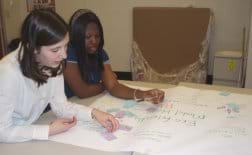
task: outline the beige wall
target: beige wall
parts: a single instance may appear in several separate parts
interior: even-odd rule
[[[7,34],[7,41],[9,42],[13,39],[19,36],[20,30],[21,25],[24,19],[28,13],[27,11],[26,4],[26,0],[3,0],[3,10],[4,18]],[[79,8],[84,8],[85,6],[85,0],[75,0],[71,1],[67,0],[56,0],[56,10],[67,22],[71,15],[74,11],[75,10]]]
[[[245,86],[247,88],[252,88],[252,10],[251,13],[251,23],[250,28],[249,43],[248,52],[248,56],[247,60],[248,60],[247,66]]]
[[[131,50],[132,36],[132,8],[136,6],[150,6],[173,7],[186,7],[191,5],[197,7],[211,7],[215,15],[215,20],[216,26],[212,44],[211,45],[209,62],[209,73],[212,74],[213,58],[214,52],[218,50],[230,49],[237,50],[241,50],[242,46],[242,31],[243,27],[249,28],[250,22],[250,12],[252,5],[252,0],[244,0],[240,1],[236,0],[164,0],[93,0],[56,0],[56,10],[67,22],[72,14],[77,8],[87,8],[91,9],[97,13],[101,20],[104,28],[105,38],[105,48],[108,52],[110,56],[110,59],[113,70],[118,71],[130,71],[129,59],[132,49]],[[15,7],[6,7],[7,12],[13,12],[13,10],[19,10],[20,14],[10,15],[6,20],[8,39],[9,40],[17,36],[19,26],[26,13],[26,0],[4,0],[6,4],[10,1],[13,1]],[[15,24],[13,24],[13,19]]]
[[[82,8],[88,8],[86,4],[86,0],[55,0],[56,10],[56,12],[60,14],[66,21],[67,22],[68,22],[71,16],[74,12],[76,10]]]
[[[18,36],[19,36],[19,26],[21,23],[22,22],[20,18],[21,18],[22,15],[20,11],[21,11],[21,1],[17,0],[4,0],[2,1],[3,7],[3,11],[5,27],[7,38],[7,42],[8,42],[12,39]]]
[[[105,46],[110,56],[113,69],[119,71],[130,71],[129,58],[130,58],[132,38],[132,8],[136,6],[150,6],[173,7],[186,7],[191,5],[197,7],[208,7],[212,9],[215,15],[215,20],[216,26],[210,53],[209,64],[209,74],[212,74],[213,63],[213,56],[215,51],[218,50],[230,49],[235,50],[241,50],[242,46],[242,31],[243,27],[249,27],[250,12],[252,5],[252,0],[245,0],[241,1],[235,0],[170,0],[129,0],[125,1],[121,0],[108,0],[104,1],[100,0],[86,0],[87,6],[92,9],[98,14],[102,21],[104,27],[105,35]]]

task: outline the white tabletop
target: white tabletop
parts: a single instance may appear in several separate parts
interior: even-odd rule
[[[34,140],[27,142],[10,144],[0,143],[0,154],[3,155],[19,155],[23,154],[28,155],[58,155],[56,154],[63,155],[85,155],[83,154],[92,155],[128,155],[132,154],[137,155],[141,155],[143,154],[128,152],[107,152],[86,148],[65,144],[49,141],[36,141]],[[252,89],[245,89],[229,87],[221,86],[213,86],[201,84],[181,83],[180,84],[180,85],[185,86],[196,88],[207,89],[220,90],[224,90],[233,92],[238,93],[252,94]],[[174,87],[174,85],[165,84],[161,84],[141,82],[123,81],[119,81],[121,82],[130,85],[146,87],[155,88],[167,88]],[[104,95],[104,93],[87,99],[80,99],[76,97],[71,98],[70,100],[77,103],[82,104],[89,106],[95,100],[100,97]],[[49,122],[55,119],[56,118],[54,114],[50,111],[42,115],[38,121],[37,120],[36,124],[44,124]]]
[[[24,142],[20,143],[16,143],[10,144],[0,143],[0,155],[35,155],[33,154],[40,155],[70,155],[68,154],[75,155],[108,155],[127,155],[134,154],[131,152],[107,152],[86,148],[84,148],[76,146],[60,143],[49,141],[37,141],[33,140],[33,141]],[[120,82],[131,85],[147,87],[156,88],[166,88],[171,87],[171,85],[165,84],[157,84],[141,82],[124,81],[120,81]],[[49,111],[41,116],[39,120],[35,123],[38,124],[47,124],[51,121],[55,119],[57,117],[51,112],[53,111]],[[91,105],[93,101],[100,97],[104,95],[104,93],[99,95],[85,99],[80,99],[76,97],[71,98],[70,100],[77,103],[87,105],[87,106]]]
[[[179,86],[184,86],[192,88],[202,89],[211,90],[217,90],[226,91],[234,93],[245,94],[250,94],[251,96],[252,92],[252,89],[241,88],[233,87],[218,85],[211,85],[203,84],[193,83],[185,82],[181,82],[180,81]],[[145,154],[134,152],[133,155],[147,155]]]
[[[0,143],[0,154],[3,155],[55,155],[67,155],[71,154],[72,155],[85,155],[83,154],[90,155],[129,155],[133,153],[129,152],[107,152],[95,150],[94,149],[84,148],[76,146],[60,143],[49,141],[37,141],[33,140],[33,141],[24,142],[20,143],[16,143],[10,144]],[[55,119],[56,117],[51,111],[48,112],[42,115],[36,123],[37,124],[47,124],[51,121]],[[81,101],[82,104],[90,105],[92,102],[94,100],[100,96],[102,95],[102,94],[97,96],[86,99],[81,100],[76,97],[72,98],[71,101]]]

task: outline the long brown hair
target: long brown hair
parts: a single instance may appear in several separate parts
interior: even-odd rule
[[[39,50],[42,46],[47,46],[55,44],[64,39],[64,38],[68,31],[67,25],[63,19],[54,11],[43,9],[39,10],[35,10],[30,13],[25,19],[21,29],[21,42],[22,46],[19,52],[19,61],[23,75],[35,81],[39,86],[47,82],[47,79],[51,76],[55,76],[62,73],[63,67],[61,63],[57,68],[53,68],[46,66],[41,66],[36,60],[35,54],[35,50]],[[51,75],[46,74],[45,71],[50,71]]]

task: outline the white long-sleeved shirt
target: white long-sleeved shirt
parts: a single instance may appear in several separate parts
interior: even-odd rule
[[[58,117],[67,118],[71,118],[74,116],[76,116],[78,120],[91,120],[91,113],[92,109],[88,107],[68,102],[64,93],[64,80],[62,75],[48,79],[47,83],[37,88],[37,83],[23,75],[20,69],[20,65],[17,59],[18,53],[18,49],[3,58],[0,62],[0,142],[21,142],[30,140],[34,139],[43,140],[47,140],[49,132],[49,125],[32,125],[32,123],[36,121],[42,113],[46,106],[50,103],[52,110]]]

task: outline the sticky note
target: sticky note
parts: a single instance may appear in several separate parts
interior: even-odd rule
[[[101,131],[102,138],[103,136],[106,140],[110,141],[118,138],[114,135],[114,134],[107,131],[103,131],[102,133]]]

